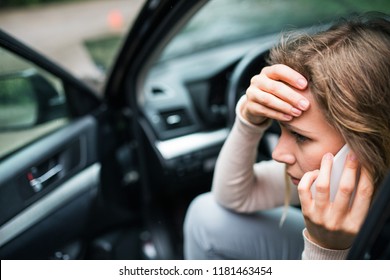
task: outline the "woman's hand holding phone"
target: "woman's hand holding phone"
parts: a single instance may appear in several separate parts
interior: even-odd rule
[[[330,196],[330,201],[333,202],[335,198],[340,182],[343,171],[347,158],[348,154],[350,153],[350,149],[348,145],[346,143],[334,157],[331,169],[330,182],[330,190],[329,188]],[[311,187],[312,196],[315,197],[316,191],[316,180]],[[356,189],[357,183],[357,179],[356,181],[355,179],[355,185],[354,194]],[[356,175],[356,178],[358,179],[359,174],[359,170]],[[353,194],[351,200],[352,203],[353,198]]]
[[[308,172],[303,176],[298,186],[298,191],[301,202],[301,206],[305,221],[307,230],[307,238],[322,247],[330,249],[346,249],[350,247],[362,224],[368,212],[374,189],[373,182],[365,168],[361,168],[357,159],[353,152],[349,152],[346,158],[342,173],[333,202],[331,199],[331,178],[333,161],[334,157],[329,153],[324,155],[322,159],[320,170]],[[310,191],[315,180],[315,192]]]

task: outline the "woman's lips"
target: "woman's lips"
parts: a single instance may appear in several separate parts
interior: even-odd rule
[[[299,184],[300,180],[300,179],[297,178],[290,175],[289,175],[291,180],[293,183],[293,184],[297,186]]]

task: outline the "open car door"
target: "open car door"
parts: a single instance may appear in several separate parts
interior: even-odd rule
[[[121,146],[125,141],[125,135],[119,140],[111,122],[119,123],[118,118],[112,117],[102,101],[93,90],[45,58],[22,44],[4,32],[0,31],[0,127],[0,259],[40,259],[115,258],[112,251],[103,249],[107,238],[99,238],[111,230],[110,239],[115,231],[124,230],[128,225],[133,230],[132,222],[138,220],[137,215],[129,212],[140,213],[127,204],[125,208],[117,198],[124,195],[116,193],[121,186],[121,176],[125,171],[118,167],[118,149],[127,155],[123,157],[126,171],[132,167],[128,145]],[[126,255],[117,256],[117,258],[139,258],[134,248]],[[135,244],[126,240],[127,250]]]
[[[98,192],[100,181],[100,156],[98,148],[99,134],[98,120],[94,114],[102,104],[93,91],[41,56],[15,40],[5,33],[0,31],[0,59],[2,66],[0,72],[0,199],[0,258],[5,259],[17,259],[78,258],[83,248],[82,238],[85,236],[92,204]]]

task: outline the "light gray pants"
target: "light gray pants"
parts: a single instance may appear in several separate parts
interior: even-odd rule
[[[303,250],[303,242],[302,231],[305,227],[301,211],[293,207],[289,207],[286,220],[280,228],[279,224],[283,212],[283,208],[278,208],[259,212],[255,214],[241,214],[235,213],[222,207],[216,203],[211,193],[205,193],[195,198],[191,203],[186,215],[184,226],[184,259],[267,259],[271,260],[294,259],[301,259],[301,255]]]

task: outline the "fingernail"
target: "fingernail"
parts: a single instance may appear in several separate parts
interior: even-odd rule
[[[295,116],[297,117],[301,115],[302,113],[302,111],[298,109],[293,107],[291,110],[291,113]]]
[[[300,109],[302,110],[306,110],[309,106],[309,102],[305,99],[301,99],[298,103]]]
[[[283,116],[284,120],[288,121],[292,120],[293,117],[290,115],[284,114]]]
[[[306,87],[307,83],[306,79],[300,78],[297,80],[297,84],[301,87]]]
[[[333,160],[333,155],[330,153],[328,153],[324,155],[324,159],[327,160]]]
[[[356,161],[357,159],[356,155],[354,155],[356,154],[352,152],[348,154],[348,159],[351,161]]]

